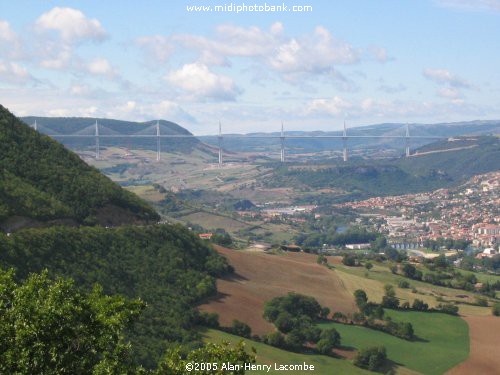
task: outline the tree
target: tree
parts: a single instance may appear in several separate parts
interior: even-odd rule
[[[457,315],[458,313],[458,306],[455,305],[451,303],[446,303],[444,304],[439,304],[437,307],[437,309],[444,313],[452,315]]]
[[[292,330],[285,338],[285,346],[290,350],[295,351],[299,351],[302,347],[303,344],[305,340],[305,337],[297,330]]]
[[[403,267],[403,274],[407,277],[411,279],[414,279],[417,271],[416,267],[410,264],[405,264]]]
[[[434,259],[434,265],[439,268],[446,268],[448,265],[448,263],[444,254],[442,254],[440,255]]]
[[[356,256],[351,254],[345,254],[342,259],[342,263],[347,266],[355,266],[357,265]]]
[[[369,270],[373,268],[373,264],[369,262],[367,262],[365,263],[365,267],[368,271]]]
[[[327,265],[328,261],[325,255],[321,254],[319,255],[318,255],[317,259],[317,263],[321,265]]]
[[[230,374],[241,375],[245,374],[244,366],[248,363],[255,363],[255,349],[252,348],[252,353],[247,353],[244,342],[240,341],[235,347],[230,347],[229,343],[225,342],[218,344],[210,343],[203,347],[192,351],[187,355],[183,355],[179,348],[168,351],[161,361],[158,368],[155,372],[155,375],[187,375],[194,374],[213,375],[230,373],[220,369],[223,363],[230,363],[236,367]],[[188,364],[203,364],[210,367],[203,371],[189,371]]]
[[[233,319],[232,325],[231,332],[236,335],[247,338],[250,338],[251,334],[251,329],[247,324],[235,319],[234,321]]]
[[[90,293],[79,292],[71,280],[59,278],[51,281],[47,271],[31,275],[21,284],[15,283],[13,271],[0,271],[0,373],[9,374],[45,374],[122,373],[126,374],[140,371],[131,364],[128,344],[124,341],[123,330],[138,316],[146,305],[139,300],[128,300],[119,296],[112,297],[103,295],[101,286],[96,285]]]
[[[380,346],[378,347],[372,347],[361,349],[356,355],[354,359],[354,365],[360,367],[369,369],[370,371],[374,371],[381,368],[384,364],[387,358],[385,346]]]
[[[289,332],[294,328],[295,322],[291,314],[285,311],[282,311],[278,316],[274,322],[275,326],[277,327],[280,332],[287,333]]]
[[[355,302],[358,308],[362,311],[364,308],[364,307],[368,301],[368,299],[365,291],[361,289],[359,289],[354,292],[354,294]]]
[[[495,316],[500,316],[500,303],[499,302],[495,303],[492,307],[492,314]]]
[[[321,308],[320,317],[323,319],[328,319],[328,317],[330,313],[330,309],[327,307],[323,307]]]
[[[399,280],[398,285],[400,288],[405,289],[410,287],[410,285],[408,281],[404,280]]]
[[[399,306],[399,301],[397,297],[396,296],[393,286],[389,284],[384,285],[385,293],[381,303],[382,307],[393,309],[397,309]]]
[[[346,315],[341,312],[334,312],[332,318],[337,321],[346,321]]]
[[[425,311],[428,310],[428,304],[424,303],[424,301],[419,299],[415,299],[413,302],[412,307],[413,310],[421,311]]]
[[[399,337],[401,337],[409,340],[414,338],[414,331],[411,323],[407,322],[402,322],[404,323],[398,323],[398,326],[396,334]]]
[[[340,346],[341,342],[341,337],[337,330],[334,328],[323,329],[320,335],[320,340],[326,340],[330,342],[333,346]]]
[[[264,341],[269,345],[276,347],[283,348],[285,344],[284,336],[279,332],[272,332],[265,337]]]

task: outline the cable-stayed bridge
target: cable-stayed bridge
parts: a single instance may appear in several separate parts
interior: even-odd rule
[[[404,141],[405,147],[405,154],[407,157],[411,156],[411,139],[448,139],[444,136],[414,135],[410,135],[410,129],[409,124],[406,124],[404,135],[348,135],[347,128],[345,121],[341,135],[315,134],[311,135],[305,134],[287,134],[284,129],[284,123],[281,124],[281,132],[278,134],[223,134],[221,123],[219,122],[218,134],[213,136],[217,138],[218,142],[218,161],[219,165],[223,165],[223,143],[224,139],[244,138],[267,139],[275,139],[279,141],[280,145],[280,161],[285,163],[286,153],[286,139],[338,139],[342,140],[343,149],[342,152],[344,162],[348,161],[348,139],[400,139]],[[197,136],[190,134],[172,134],[171,130],[158,122],[132,134],[124,134],[99,124],[97,120],[92,124],[71,134],[62,134],[46,127],[38,125],[36,119],[32,127],[38,131],[43,130],[45,134],[55,139],[64,138],[95,138],[95,155],[96,159],[100,159],[100,140],[106,138],[149,138],[156,139],[156,160],[161,161],[161,138],[197,138]]]

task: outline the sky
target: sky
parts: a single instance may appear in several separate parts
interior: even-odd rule
[[[286,130],[339,130],[345,119],[349,127],[389,122],[430,123],[500,119],[500,0],[352,0],[230,1],[220,0],[72,1],[0,0],[0,103],[19,116],[79,116],[141,121],[160,119],[174,121],[196,134],[215,134],[220,120],[224,132],[279,131],[283,120]],[[286,6],[288,11],[280,11],[278,6]],[[197,11],[192,7],[206,7]]]

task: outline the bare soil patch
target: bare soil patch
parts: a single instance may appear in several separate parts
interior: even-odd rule
[[[482,374],[482,375],[497,374],[500,372],[500,318],[492,316],[468,316],[463,318],[469,324],[470,348],[470,354],[468,359],[459,365],[448,371],[447,375],[459,375]]]
[[[334,272],[316,263],[316,255],[301,253],[288,253],[281,255],[272,255],[264,253],[232,250],[217,246],[216,250],[227,258],[229,262],[235,269],[235,274],[217,281],[218,297],[199,307],[203,311],[218,313],[221,325],[230,326],[233,320],[237,319],[250,325],[253,333],[261,335],[273,331],[274,327],[262,317],[265,302],[275,297],[284,295],[292,291],[316,298],[321,305],[329,307],[332,312],[337,311],[348,313],[356,311],[354,300],[343,284],[342,280]]]

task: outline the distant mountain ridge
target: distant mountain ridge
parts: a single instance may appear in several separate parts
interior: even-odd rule
[[[102,138],[100,144],[104,147],[110,146],[133,147],[148,149],[155,149],[157,140],[153,137],[143,137],[146,135],[155,136],[157,120],[142,122],[129,121],[101,118],[81,117],[51,117],[27,116],[20,119],[33,128],[36,121],[38,131],[44,134],[51,135],[86,135],[91,136],[95,135],[95,124],[97,121],[100,135],[122,135],[126,136],[122,138]],[[163,151],[176,152],[189,152],[198,147],[203,147],[203,144],[195,137],[190,138],[175,138],[175,142],[169,141],[164,138],[161,145]],[[161,135],[192,135],[188,130],[173,122],[164,120],[158,120]],[[88,138],[73,138],[69,137],[61,138],[54,137],[71,149],[79,149],[93,146],[95,141],[92,137]],[[138,135],[142,137],[134,138],[126,137],[131,135]]]
[[[121,188],[94,168],[89,166],[76,155],[52,139],[33,130],[0,105],[0,227],[7,231],[20,227],[38,225],[50,222],[55,223],[115,225],[125,223],[146,222],[160,219],[158,215],[150,206],[133,194]]]
[[[500,134],[500,120],[478,120],[474,121],[430,124],[409,123],[410,136],[428,136],[449,137],[467,135],[483,135]],[[289,152],[306,152],[336,150],[342,149],[342,141],[338,139],[286,139],[286,146]],[[406,123],[383,123],[379,124],[347,128],[347,136],[371,135],[382,136],[405,136],[406,128]],[[224,145],[228,150],[253,151],[262,151],[279,147],[278,139],[246,138],[232,139],[228,137],[224,139]],[[405,143],[403,139],[363,139],[349,138],[348,147],[353,149],[378,147],[383,148],[405,148]],[[286,135],[342,136],[342,130],[335,131],[286,131]],[[436,141],[433,139],[411,139],[411,148],[417,148]],[[215,145],[217,141],[215,137],[203,136],[198,138],[204,142]],[[280,132],[273,132],[267,133],[262,132],[258,133],[251,133],[247,135],[266,135],[279,136]]]
[[[471,137],[459,137],[439,141],[416,149],[411,157],[404,157],[385,160],[376,160],[352,159],[347,164],[337,160],[327,163],[307,164],[286,164],[276,168],[272,178],[266,181],[267,186],[271,187],[306,186],[312,189],[333,188],[344,190],[346,194],[337,198],[347,200],[368,198],[373,196],[396,195],[429,191],[441,188],[456,186],[473,176],[500,170],[500,138],[493,136],[475,136]]]

